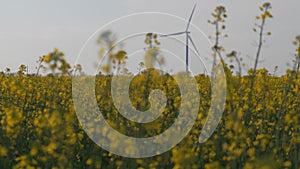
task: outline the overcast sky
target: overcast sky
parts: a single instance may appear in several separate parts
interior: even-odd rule
[[[223,5],[227,8],[228,14],[228,18],[226,22],[227,27],[225,32],[230,36],[226,39],[222,39],[222,43],[228,51],[235,50],[240,51],[240,56],[244,58],[246,66],[252,67],[254,62],[253,58],[256,50],[255,42],[257,41],[257,34],[251,32],[255,22],[255,17],[260,12],[258,8],[263,2],[259,0],[250,0],[246,1],[236,0],[216,1],[192,0],[159,0],[96,0],[85,1],[77,0],[66,0],[62,1],[56,0],[47,1],[31,0],[25,1],[0,1],[0,21],[1,25],[0,30],[0,72],[9,66],[15,72],[20,64],[24,64],[28,65],[31,72],[35,71],[36,61],[40,55],[49,53],[56,47],[64,52],[68,61],[72,64],[74,64],[81,48],[89,37],[97,30],[107,23],[123,16],[138,12],[164,12],[184,18],[188,18],[192,7],[197,2],[198,6],[193,19],[193,24],[200,28],[205,34],[210,35],[213,33],[213,27],[206,22],[211,18],[210,14],[217,5]],[[266,39],[266,44],[263,49],[260,67],[265,67],[272,71],[277,64],[281,73],[286,71],[286,63],[291,63],[295,49],[292,42],[296,35],[300,34],[300,12],[299,8],[300,4],[300,0],[272,0],[272,13],[275,17],[268,21],[266,29],[272,32],[272,36]],[[164,28],[170,26],[169,31],[176,31],[171,24],[165,23]],[[184,48],[182,48],[183,55],[184,57]],[[88,70],[88,67],[82,67]]]

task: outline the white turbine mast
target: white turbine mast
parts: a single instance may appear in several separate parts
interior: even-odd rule
[[[194,48],[194,49],[197,53],[199,56],[199,53],[194,42],[193,41],[190,35],[191,32],[189,30],[190,24],[197,4],[195,4],[193,8],[190,16],[188,22],[187,26],[185,30],[186,31],[179,32],[163,35],[160,36],[163,37],[167,37],[180,35],[185,34],[186,36],[186,72],[188,72],[189,56],[188,58],[189,52],[189,43],[190,41]]]

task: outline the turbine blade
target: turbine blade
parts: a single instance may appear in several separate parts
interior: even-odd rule
[[[190,16],[186,30],[187,31],[188,30],[193,16],[195,9],[197,5],[197,3],[196,3],[193,8],[192,12]]]
[[[191,37],[191,36],[188,35],[188,39],[189,39],[193,46],[195,51],[196,51],[197,55],[200,56],[200,54],[197,48],[196,47],[196,46]]]
[[[159,37],[163,37],[172,36],[179,35],[187,33],[186,31],[184,32],[180,32],[168,34],[162,35]]]

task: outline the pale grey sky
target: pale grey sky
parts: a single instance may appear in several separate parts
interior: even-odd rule
[[[217,0],[213,1],[195,0],[166,0],[162,1],[154,0],[102,0],[98,1],[94,0],[87,1],[73,0],[67,0],[63,1],[55,0],[48,1],[30,0],[25,1],[0,1],[0,21],[1,25],[0,30],[0,71],[4,70],[6,67],[10,67],[15,72],[20,64],[24,64],[28,65],[31,72],[35,71],[36,61],[38,57],[51,51],[56,47],[62,50],[71,64],[75,63],[75,61],[80,49],[88,38],[99,28],[110,21],[126,15],[138,12],[160,12],[169,13],[184,18],[188,18],[192,7],[196,1],[198,5],[192,23],[199,27],[206,35],[212,35],[213,27],[207,23],[211,13],[217,5],[223,5],[227,8],[228,14],[228,18],[226,22],[227,28],[225,32],[229,34],[229,38],[222,40],[222,42],[228,51],[235,50],[239,51],[245,60],[246,65],[252,67],[254,61],[247,57],[254,57],[256,49],[254,44],[257,40],[257,35],[251,31],[255,22],[255,17],[260,12],[258,8],[264,1],[256,0],[240,1],[242,0]],[[300,25],[299,20],[300,12],[299,8],[300,4],[300,0],[271,0],[273,18],[267,22],[267,29],[273,33],[271,37],[266,38],[266,44],[262,52],[260,67],[265,67],[272,71],[274,66],[278,65],[281,73],[285,71],[287,62],[291,63],[295,47],[292,44],[294,37],[300,33]],[[178,31],[171,28],[170,26],[170,31]],[[86,70],[90,67],[82,67]],[[165,27],[169,27],[166,22]],[[184,54],[184,47],[182,50]]]

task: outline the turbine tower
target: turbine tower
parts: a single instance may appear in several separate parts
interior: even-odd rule
[[[185,34],[186,36],[186,72],[188,72],[188,68],[189,56],[188,58],[189,52],[189,41],[190,41],[198,55],[199,55],[199,53],[190,35],[188,35],[192,32],[189,31],[189,27],[195,10],[197,4],[195,4],[193,8],[190,16],[188,22],[187,26],[185,30],[186,31],[181,32],[171,33],[172,34],[161,35],[161,37],[165,37],[174,36]]]

